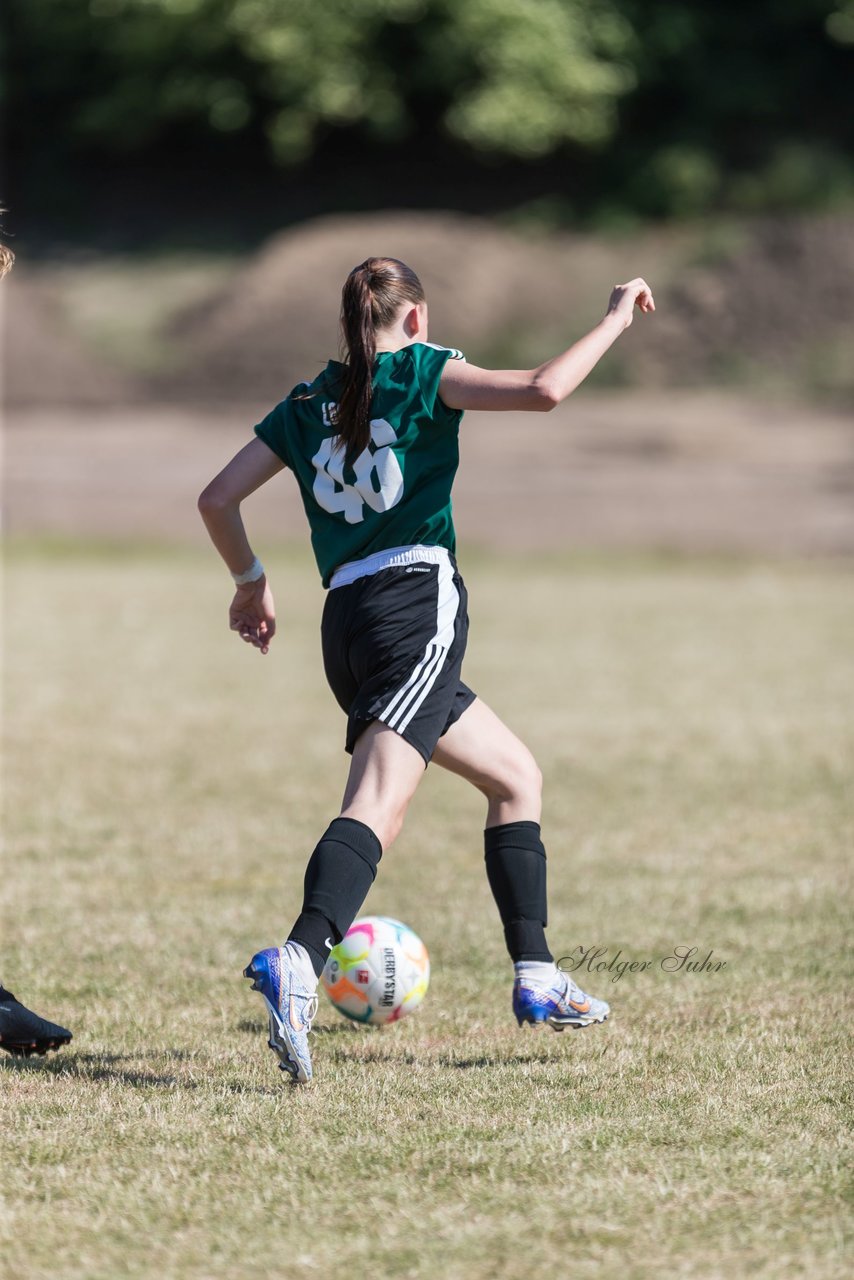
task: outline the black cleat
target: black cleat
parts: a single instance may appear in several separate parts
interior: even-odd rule
[[[72,1040],[72,1033],[60,1026],[44,1019],[26,1008],[7,990],[0,985],[0,1048],[16,1056],[28,1057],[33,1054],[45,1055],[48,1050],[58,1049]]]

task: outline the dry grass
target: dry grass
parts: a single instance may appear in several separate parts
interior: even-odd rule
[[[474,558],[464,565],[474,608],[468,679],[532,744],[546,772],[553,946],[560,952],[597,944],[653,966],[618,979],[584,974],[583,984],[612,1000],[613,1021],[579,1034],[521,1033],[509,1016],[508,964],[482,869],[479,799],[458,781],[430,770],[400,842],[384,861],[369,907],[407,919],[426,939],[435,966],[432,988],[418,1016],[386,1031],[351,1027],[325,1005],[314,1047],[316,1083],[300,1092],[283,1083],[263,1042],[260,1002],[238,975],[249,953],[283,935],[297,909],[304,858],[335,807],[345,772],[340,717],[322,682],[316,634],[322,595],[303,557],[270,555],[283,629],[268,660],[247,651],[224,629],[227,577],[197,552],[48,552],[30,545],[11,554],[7,573],[6,906],[1,976],[31,1006],[73,1026],[73,1046],[46,1061],[1,1063],[4,1116],[0,1242],[11,1274],[173,1278],[375,1275],[499,1280],[538,1274],[581,1277],[842,1277],[844,1270],[846,857],[850,854],[854,616],[851,567],[597,558],[532,562]],[[657,962],[680,943],[714,950],[723,972],[665,974]]]

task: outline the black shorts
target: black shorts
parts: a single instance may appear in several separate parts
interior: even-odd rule
[[[477,696],[459,679],[468,634],[467,593],[452,555],[441,547],[409,547],[380,553],[341,568],[333,575],[322,618],[322,642],[325,673],[337,701],[348,716],[346,751],[352,753],[357,738],[372,721],[381,720],[417,749],[428,763],[438,741]]]

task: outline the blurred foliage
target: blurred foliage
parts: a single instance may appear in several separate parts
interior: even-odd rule
[[[386,197],[379,174],[414,172],[429,201],[455,206],[461,173],[493,175],[483,188],[483,202],[542,204],[561,219],[684,216],[716,208],[757,209],[831,204],[852,194],[851,152],[854,132],[847,89],[854,36],[854,0],[542,0],[175,0],[7,0],[6,108],[10,123],[10,183],[35,207],[68,197],[79,180],[108,165],[117,181],[137,166],[167,179],[195,165],[240,175],[304,174],[312,162],[340,167],[340,191],[328,173],[320,202],[338,208],[345,186],[349,201],[368,205]],[[353,197],[353,168],[362,177],[363,195]],[[499,166],[507,175],[503,193],[493,179]]]
[[[635,35],[613,0],[600,0],[592,14],[587,0],[424,0],[188,0],[89,0],[88,4],[69,4],[67,0],[14,0],[15,46],[30,72],[15,85],[19,94],[47,93],[64,112],[63,129],[72,145],[132,150],[154,139],[175,123],[224,133],[260,126],[276,160],[287,165],[310,155],[324,128],[358,125],[379,140],[407,136],[421,101],[428,98],[438,107],[437,118],[452,137],[478,148],[526,156],[545,154],[567,140],[597,145],[614,133],[616,99],[635,82],[630,60]]]

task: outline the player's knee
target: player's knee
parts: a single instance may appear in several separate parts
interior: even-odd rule
[[[539,804],[542,798],[543,780],[542,772],[533,756],[526,751],[523,760],[520,761],[517,781],[518,797],[532,803]]]
[[[542,795],[542,774],[534,758],[526,748],[522,747],[507,761],[502,769],[485,789],[489,798],[502,803],[520,802],[534,806],[539,805]]]
[[[352,804],[344,807],[341,817],[350,817],[362,822],[373,831],[380,843],[384,852],[394,843],[402,828],[408,804],[396,807]]]
[[[388,849],[398,837],[402,829],[405,815],[405,809],[385,815],[380,819],[379,825],[381,829],[376,832],[384,850]]]

